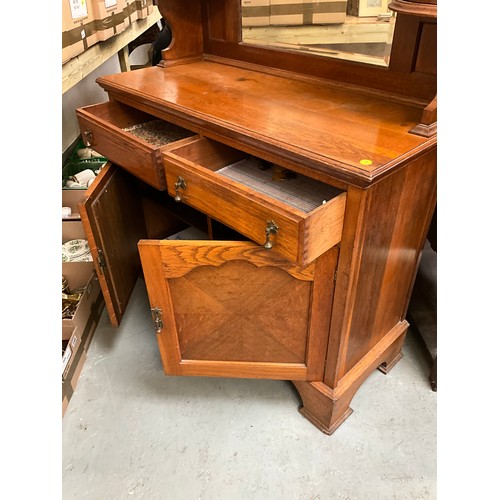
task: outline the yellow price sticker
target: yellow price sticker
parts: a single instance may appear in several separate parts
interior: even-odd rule
[[[359,163],[363,165],[368,166],[372,164],[372,161],[368,159],[361,159]]]

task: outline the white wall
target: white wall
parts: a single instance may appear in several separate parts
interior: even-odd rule
[[[76,108],[108,100],[108,95],[95,81],[97,77],[109,74],[119,73],[120,71],[118,56],[116,55],[112,57],[84,79],[62,95],[62,154],[70,146],[80,134],[80,131],[75,111]]]

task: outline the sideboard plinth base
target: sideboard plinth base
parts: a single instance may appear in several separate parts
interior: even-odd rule
[[[374,346],[339,382],[335,388],[330,387],[322,381],[292,381],[302,400],[302,406],[299,410],[300,413],[325,434],[331,435],[354,411],[350,408],[351,400],[364,381],[376,367],[384,373],[388,373],[403,356],[401,352],[408,326],[407,321],[401,321],[390,330],[379,343]]]

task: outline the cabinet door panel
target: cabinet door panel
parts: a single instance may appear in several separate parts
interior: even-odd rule
[[[337,258],[337,248],[332,249],[314,263],[306,267],[296,266],[275,252],[270,252],[251,242],[189,241],[144,240],[139,242],[139,249],[152,310],[161,311],[161,323],[157,323],[158,341],[166,373],[176,375],[190,375],[309,380],[315,380],[325,361],[321,349],[327,341],[334,283],[333,276]]]
[[[103,167],[102,171],[88,190],[85,197],[79,205],[81,217],[111,322],[114,326],[118,326],[123,316],[127,304],[136,282],[140,269],[140,262],[136,242],[147,234],[142,211],[141,199],[136,188],[136,180],[128,173],[110,163]]]

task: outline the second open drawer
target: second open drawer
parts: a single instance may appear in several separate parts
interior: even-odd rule
[[[117,101],[109,101],[80,108],[76,110],[84,143],[134,175],[157,189],[162,190],[166,189],[161,151],[176,145],[185,143],[198,136],[193,132],[177,126]]]
[[[254,241],[278,252],[288,259],[301,265],[307,265],[341,240],[346,198],[345,192],[327,184],[281,168],[218,142],[202,137],[185,144],[173,147],[163,153],[168,193],[179,201],[190,205],[236,230]]]

